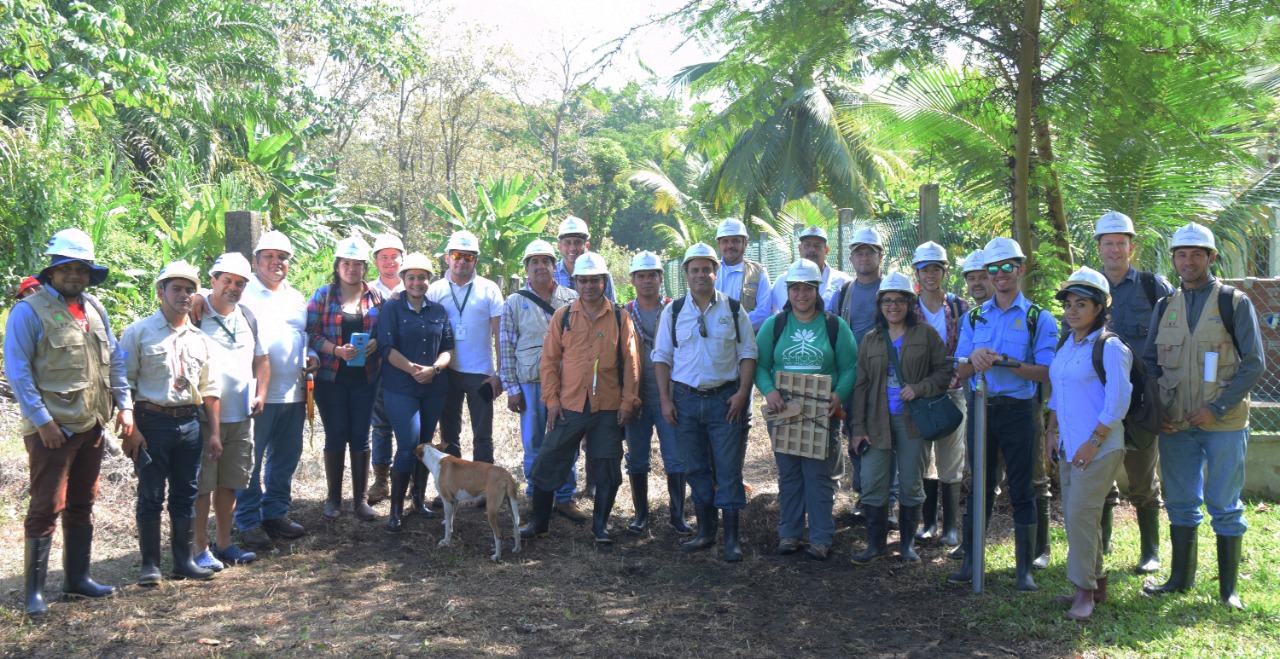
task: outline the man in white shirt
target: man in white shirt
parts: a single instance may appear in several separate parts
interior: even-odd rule
[[[683,551],[696,552],[716,545],[717,510],[723,511],[725,533],[724,558],[732,563],[743,560],[739,536],[739,512],[746,505],[741,466],[745,443],[742,431],[743,417],[750,402],[755,365],[758,352],[750,321],[738,302],[714,289],[719,257],[708,245],[697,243],[686,251],[682,265],[690,292],[663,309],[655,338],[653,360],[663,416],[675,428],[698,520],[698,534],[681,545]]]
[[[446,247],[447,275],[431,284],[427,292],[428,299],[442,305],[448,313],[453,328],[457,357],[450,362],[449,392],[440,421],[440,437],[449,445],[448,453],[460,458],[461,414],[464,397],[470,414],[473,436],[472,461],[493,463],[493,400],[505,390],[494,366],[494,355],[497,351],[504,300],[500,289],[495,282],[474,273],[480,250],[478,239],[470,231],[458,231],[451,236]]]
[[[392,428],[386,413],[379,380],[379,390],[376,396],[372,419],[371,463],[375,478],[367,493],[367,504],[374,505],[389,497],[389,484],[392,455]],[[405,252],[403,244],[399,237],[391,234],[381,234],[376,237],[371,251],[378,277],[369,283],[370,287],[379,292],[384,300],[390,300],[393,295],[405,289],[400,276],[400,270]]]
[[[817,226],[810,226],[801,232],[798,246],[799,256],[817,264],[822,274],[819,291],[825,310],[835,312],[836,297],[844,285],[852,279],[848,274],[828,266],[826,261],[829,250],[827,231]],[[787,283],[784,277],[773,283],[772,289],[773,311],[781,310],[788,301]]]
[[[774,311],[771,282],[766,268],[761,263],[744,258],[748,236],[746,225],[738,219],[727,219],[720,223],[716,236],[720,262],[714,289],[739,301],[748,313],[754,330],[758,331],[759,327]]]

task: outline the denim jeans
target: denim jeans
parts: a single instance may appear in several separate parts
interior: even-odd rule
[[[168,508],[171,517],[194,518],[203,445],[199,423],[195,414],[183,419],[143,413],[137,416],[137,428],[146,441],[146,449],[151,458],[150,464],[138,470],[136,517],[140,520],[159,520],[164,506],[168,484]]]
[[[261,525],[263,519],[279,519],[286,516],[291,506],[291,489],[293,477],[302,455],[303,445],[303,428],[306,410],[305,402],[291,403],[268,403],[254,421],[254,463],[248,488],[238,491],[235,512],[235,526],[244,532]]]
[[[372,420],[371,463],[375,466],[389,466],[392,462],[392,444],[393,428],[386,411],[384,400],[383,390],[380,379],[377,386],[378,391],[375,397]]]
[[[675,436],[675,429],[667,423],[662,414],[660,400],[644,400],[635,415],[625,427],[625,438],[627,447],[626,460],[626,471],[628,475],[648,474],[650,470],[651,442],[655,428],[658,436],[660,453],[663,461],[663,467],[666,474],[684,474],[685,468],[680,458]]]
[[[809,544],[831,546],[835,530],[833,508],[836,482],[832,477],[831,460],[821,460],[774,452],[775,460],[778,468],[780,517],[778,527],[779,538],[803,538],[807,517],[809,528]],[[836,439],[838,430],[833,423],[828,450],[839,455],[840,447]]]
[[[1165,506],[1172,526],[1196,527],[1203,521],[1202,504],[1207,507],[1215,534],[1225,536],[1242,536],[1247,529],[1240,497],[1245,479],[1245,461],[1249,430],[1211,431],[1191,427],[1174,433],[1162,433],[1159,439],[1159,456],[1163,477]]]
[[[417,396],[383,390],[383,394],[396,441],[396,449],[392,465],[393,471],[401,473],[411,473],[418,459],[413,452],[420,443],[429,442],[435,431],[445,402],[443,393],[437,388],[422,391]]]
[[[523,451],[523,466],[526,483],[525,494],[531,497],[533,489],[532,473],[534,463],[541,448],[546,434],[547,410],[541,399],[541,386],[539,382],[519,384],[525,403],[525,411],[520,414]],[[568,479],[555,493],[555,502],[562,503],[571,500],[576,490],[576,464],[578,455],[575,451],[573,463]]]
[[[741,419],[732,423],[726,419],[729,408],[729,398],[736,393],[737,387],[729,387],[715,395],[701,396],[677,383],[672,394],[672,399],[677,411],[676,437],[693,501],[699,505],[711,505],[724,510],[740,510],[745,507],[745,493],[741,468],[745,446],[743,439]],[[712,469],[712,459],[717,469]]]
[[[317,380],[314,386],[315,406],[321,417],[325,432],[324,452],[332,452],[349,450],[356,451],[370,451],[370,426],[377,386],[370,384],[349,385],[333,382],[325,382]]]
[[[1007,405],[988,405],[986,412],[987,428],[986,438],[974,438],[973,426],[976,414],[970,414],[967,422],[969,443],[966,449],[966,459],[972,473],[974,460],[973,441],[984,441],[986,450],[985,470],[986,514],[989,518],[994,505],[995,489],[999,483],[998,472],[999,457],[1003,456],[1015,524],[1028,525],[1036,522],[1035,492],[1032,481],[1035,457],[1043,453],[1034,446],[1038,441],[1033,413],[1036,406],[1031,399]],[[966,514],[973,516],[974,497],[967,497]]]

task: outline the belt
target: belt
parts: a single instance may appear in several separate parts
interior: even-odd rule
[[[674,383],[676,391],[683,393],[689,393],[697,396],[708,397],[716,396],[738,386],[738,381],[730,381],[715,387],[705,388],[700,389],[678,382]]]
[[[182,418],[192,416],[196,414],[198,409],[196,405],[172,406],[163,406],[143,401],[134,401],[134,408],[139,412],[146,414],[152,414],[177,418]]]
[[[1030,399],[1023,399],[1010,396],[989,396],[987,403],[990,406],[1008,406],[1026,402]]]

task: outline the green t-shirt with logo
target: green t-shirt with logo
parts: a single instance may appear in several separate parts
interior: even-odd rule
[[[833,376],[833,391],[843,400],[848,400],[854,387],[858,349],[851,330],[843,319],[838,319],[838,332],[835,354],[831,349],[824,315],[820,313],[811,321],[802,324],[792,313],[786,313],[787,324],[776,345],[774,341],[776,314],[764,321],[757,335],[759,354],[756,367],[755,384],[764,396],[776,389],[772,373],[779,371],[826,375]]]

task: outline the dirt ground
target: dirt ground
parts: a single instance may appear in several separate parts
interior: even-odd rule
[[[229,568],[207,583],[167,581],[153,589],[138,588],[132,468],[120,456],[106,459],[96,514],[95,578],[124,587],[121,596],[98,602],[57,601],[62,581],[60,535],[55,537],[46,594],[53,602],[46,623],[30,626],[22,618],[22,519],[26,509],[26,468],[12,403],[0,402],[0,435],[6,444],[0,464],[0,566],[0,655],[35,657],[99,656],[108,657],[263,656],[733,656],[756,657],[795,656],[1062,656],[1069,652],[1034,640],[994,639],[967,625],[961,611],[973,600],[968,587],[947,586],[944,575],[956,566],[932,543],[922,548],[923,565],[906,566],[892,559],[855,569],[846,559],[865,545],[865,527],[849,527],[846,491],[837,500],[838,532],[831,559],[821,563],[776,553],[776,470],[763,428],[755,428],[745,470],[752,490],[742,522],[746,559],[740,564],[726,564],[715,550],[686,556],[665,521],[668,510],[655,437],[651,529],[642,535],[624,532],[632,510],[629,485],[620,490],[613,520],[619,541],[612,547],[596,548],[588,528],[556,516],[551,537],[526,543],[522,552],[511,555],[510,516],[505,513],[503,562],[489,562],[493,543],[482,510],[469,506],[458,513],[452,545],[440,549],[441,521],[407,516],[406,532],[394,536],[383,531],[388,503],[378,504],[379,522],[358,522],[348,513],[334,523],[322,519],[323,487],[319,429],[295,478],[294,518],[311,532],[248,566]],[[500,402],[495,427],[496,459],[523,483],[518,421]],[[992,523],[993,536],[1007,535],[1007,515],[998,513]],[[1012,565],[988,579],[1011,581]],[[469,452],[469,435],[464,432],[464,454]]]

